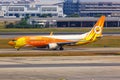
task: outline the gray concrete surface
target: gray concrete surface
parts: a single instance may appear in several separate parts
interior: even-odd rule
[[[72,56],[74,57],[1,57],[0,60],[0,80],[120,80],[120,56],[77,56],[79,57]]]
[[[110,47],[106,48],[79,48],[75,47],[77,48],[64,48],[66,49],[62,51],[56,50],[52,50],[44,49],[30,48],[23,48],[18,51],[15,49],[14,48],[10,49],[0,49],[0,54],[11,53],[16,53],[14,54],[23,53],[29,53],[27,54],[32,53],[56,53],[60,52],[58,53],[69,52],[74,52],[72,53],[77,52],[87,52],[91,53],[89,52],[103,53],[120,53],[120,48],[108,48]]]

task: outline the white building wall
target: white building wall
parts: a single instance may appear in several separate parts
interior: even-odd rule
[[[58,3],[54,4],[50,4],[48,5],[44,4],[40,4],[36,3],[38,4],[34,3],[29,4],[25,5],[27,4],[1,4],[1,10],[4,11],[4,15],[7,17],[8,16],[9,17],[12,13],[14,17],[16,13],[17,14],[20,14],[18,15],[23,16],[23,13],[25,17],[26,14],[31,14],[29,15],[34,14],[35,14],[35,16],[38,14],[52,14],[54,17],[54,15],[59,17],[60,16],[64,15],[63,14],[63,8],[61,6],[60,7]],[[19,9],[16,11],[17,10],[10,11],[9,8],[21,8],[21,7],[24,8],[24,11],[20,11],[20,9]],[[46,8],[47,10],[48,11],[43,11],[43,8]],[[50,9],[52,10],[49,10]]]
[[[58,13],[58,6],[41,6],[41,10],[40,8],[41,12],[40,10],[41,14],[49,14],[49,13],[53,14]]]
[[[63,17],[63,8],[62,7],[58,7],[58,16]]]
[[[2,9],[0,12],[0,17],[4,17],[4,11]]]
[[[7,6],[2,6],[1,4],[1,10],[5,11],[6,13],[7,11]]]

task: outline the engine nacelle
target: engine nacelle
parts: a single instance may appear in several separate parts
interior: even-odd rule
[[[49,49],[57,49],[58,45],[59,44],[54,43],[50,43],[48,46]]]

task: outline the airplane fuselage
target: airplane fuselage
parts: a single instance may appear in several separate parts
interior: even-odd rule
[[[56,49],[63,50],[63,46],[66,45],[81,45],[93,42],[97,40],[102,37],[102,32],[105,20],[105,16],[101,16],[100,18],[93,27],[90,31],[80,35],[81,34],[77,35],[55,35],[51,34],[47,36],[25,36],[17,38],[11,41],[10,40],[8,44],[14,47],[18,50],[23,47],[29,46],[36,47],[48,47],[50,49]]]

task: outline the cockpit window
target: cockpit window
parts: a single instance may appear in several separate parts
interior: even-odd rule
[[[17,41],[13,39],[12,41]]]

